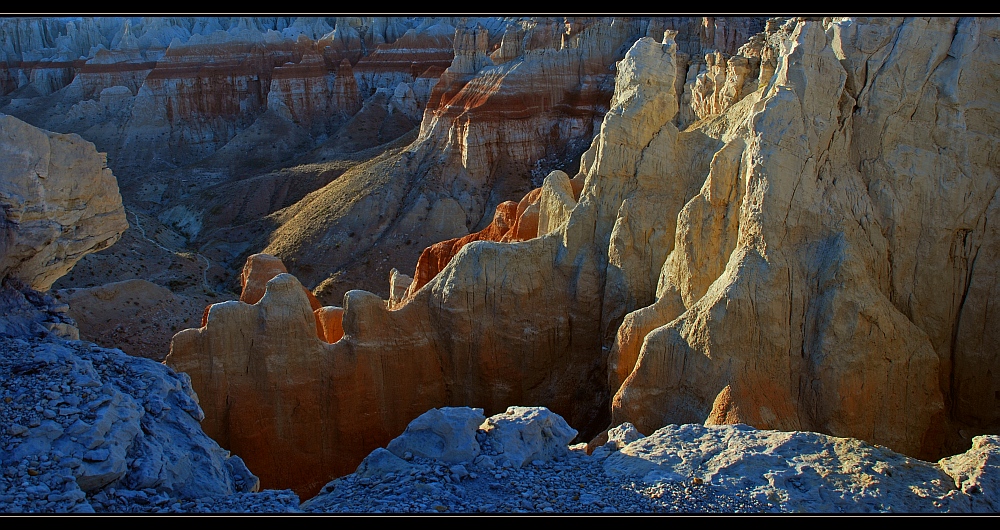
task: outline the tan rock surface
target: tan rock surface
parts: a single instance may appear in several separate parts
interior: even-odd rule
[[[574,193],[573,185],[568,175],[564,172],[556,170],[549,174],[543,183],[542,190],[539,201],[538,235],[544,235],[552,231],[568,219],[569,213],[576,204],[576,198],[578,194]]]
[[[498,30],[480,26],[462,27],[454,34],[454,59],[428,97],[417,140],[400,153],[384,159],[363,174],[354,175],[322,190],[324,196],[282,217],[281,226],[263,251],[280,257],[288,263],[323,263],[324,267],[305,271],[289,265],[303,283],[312,287],[328,280],[325,291],[331,293],[326,303],[337,303],[347,289],[364,288],[389,298],[382,280],[392,268],[415,264],[422,249],[446,239],[462,237],[487,227],[496,205],[506,200],[518,200],[540,184],[531,182],[531,173],[540,159],[571,163],[591,138],[611,95],[611,65],[620,58],[624,46],[646,33],[649,19],[587,19],[569,28],[562,18],[518,21]],[[492,41],[502,39],[504,32],[523,33],[529,45],[521,50],[524,60],[495,65],[489,55]],[[433,235],[426,233],[425,222],[447,218],[444,228]]]
[[[395,267],[390,273],[390,296],[388,302],[390,310],[398,305],[404,300],[407,291],[413,282],[413,278],[401,273]]]
[[[501,241],[511,230],[515,226],[518,203],[508,201],[498,205],[493,220],[485,229],[469,235],[440,242],[425,249],[418,260],[413,279],[406,292],[406,298],[409,298],[441,271],[464,246],[475,241]]]
[[[210,432],[217,433],[261,475],[262,483],[297,487],[314,479],[288,475],[288,463],[273,457],[300,442],[311,448],[322,437],[330,448],[311,452],[308,468],[331,475],[351,471],[368,451],[386,443],[423,410],[444,406],[479,406],[490,414],[504,410],[512,403],[534,403],[551,408],[587,437],[599,431],[608,422],[607,364],[602,349],[602,299],[604,287],[601,255],[606,256],[610,235],[625,195],[638,204],[644,197],[664,195],[653,175],[659,166],[647,161],[641,180],[624,170],[635,166],[654,137],[658,151],[683,152],[678,146],[710,146],[716,143],[676,132],[668,116],[647,118],[627,114],[625,103],[644,95],[657,99],[662,107],[677,109],[672,61],[673,45],[642,39],[635,53],[658,62],[664,69],[644,68],[636,57],[627,58],[623,66],[632,76],[613,111],[620,121],[605,122],[615,133],[595,142],[585,166],[588,181],[580,193],[580,202],[551,234],[519,242],[471,241],[450,252],[459,239],[448,242],[447,262],[411,293],[408,303],[390,311],[381,297],[353,290],[344,297],[343,339],[325,347],[307,331],[306,298],[294,294],[299,285],[281,274],[268,283],[268,293],[254,307],[233,303],[212,306],[206,327],[175,335],[169,364],[192,374],[193,384],[203,399]],[[283,388],[284,372],[267,367],[292,351],[317,399],[329,412],[314,420],[304,415],[293,420],[272,412],[296,399],[290,393],[281,396],[240,389],[254,386]],[[498,238],[512,228],[515,215],[522,224],[542,195],[541,187],[520,202],[501,205],[488,232]],[[268,411],[256,415],[269,431],[242,439],[244,414],[235,408],[266,406]],[[700,152],[674,155],[681,162],[673,174],[684,175],[708,164]],[[393,203],[371,193],[362,199],[366,211],[385,212]],[[329,440],[364,440],[351,455]],[[642,271],[652,299],[659,262],[656,271]],[[622,255],[649,252],[642,246],[621,245]],[[294,313],[297,324],[263,321]],[[352,239],[372,237],[359,225]],[[694,185],[678,179],[679,185],[696,193]],[[303,427],[277,427],[293,421],[303,422]],[[302,429],[281,438],[277,430]],[[253,452],[260,452],[261,463],[254,465]],[[427,198],[423,204],[433,210],[435,202]],[[644,217],[638,212],[631,217],[638,223]],[[572,181],[566,194],[576,195]],[[662,219],[662,211],[646,215]],[[680,209],[684,197],[674,199]],[[412,284],[419,285],[419,269]]]
[[[54,281],[65,274],[86,254],[106,248],[115,242],[128,227],[115,177],[107,167],[104,154],[98,153],[92,144],[75,135],[56,134],[39,129],[10,116],[0,115],[0,156],[4,161],[0,170],[0,200],[7,232],[0,255],[0,275],[19,278],[38,290],[47,291]]]
[[[261,479],[262,488],[293,488],[304,499],[316,493],[330,478],[353,471],[366,453],[401,432],[408,421],[427,409],[427,403],[444,399],[439,365],[428,358],[410,355],[388,345],[376,325],[362,332],[356,319],[344,319],[346,339],[330,345],[317,337],[313,312],[301,284],[292,275],[280,274],[268,282],[266,294],[254,305],[233,301],[212,306],[206,327],[185,330],[174,336],[167,364],[190,375],[206,417],[201,427],[221,445],[240,455]],[[388,316],[383,301],[358,291],[345,299],[345,311],[368,316],[372,313]],[[365,355],[357,355],[359,338],[365,345]]]
[[[324,342],[331,343],[336,342],[342,338],[344,334],[342,322],[344,309],[336,306],[325,306],[318,309],[314,310],[314,315],[321,329],[319,336]]]
[[[697,421],[719,423],[746,422],[762,428],[805,429],[864,439],[927,459],[958,451],[971,433],[996,430],[996,420],[981,412],[992,402],[990,356],[979,355],[983,327],[972,337],[959,332],[968,320],[986,322],[988,312],[975,302],[976,284],[994,276],[993,267],[970,257],[997,244],[986,220],[999,183],[987,160],[969,150],[928,150],[928,145],[993,145],[997,140],[975,121],[962,124],[922,108],[964,109],[978,99],[984,81],[970,72],[990,72],[975,62],[992,51],[975,48],[976,36],[993,31],[993,20],[935,18],[869,21],[799,22],[771,81],[756,104],[731,111],[744,112],[746,129],[730,129],[726,147],[717,153],[702,191],[680,211],[674,250],[664,263],[656,304],[632,314],[619,332],[617,378],[629,373],[614,399],[612,423],[628,420],[646,432],[666,423]],[[980,381],[976,399],[963,398],[964,381]],[[975,205],[957,197],[961,190],[977,190]],[[961,368],[974,365],[978,375],[964,375]],[[976,416],[977,427],[959,433]]]

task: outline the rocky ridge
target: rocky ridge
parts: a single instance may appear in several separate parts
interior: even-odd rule
[[[68,341],[50,333],[32,334],[11,333],[9,325],[0,340],[0,416],[0,511],[11,513],[177,511],[285,511],[296,508],[298,499],[291,491],[257,493],[259,482],[238,457],[224,450],[203,432],[198,422],[204,417],[186,376],[152,361],[81,341]],[[33,296],[28,288],[19,290],[5,284],[0,296],[4,301]],[[37,311],[45,311],[45,298],[30,305]]]

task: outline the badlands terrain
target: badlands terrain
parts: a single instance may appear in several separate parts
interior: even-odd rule
[[[995,307],[1000,269],[999,21],[990,17],[485,17],[0,17],[0,511],[7,513],[305,512],[310,513],[928,513],[996,512],[1000,507],[1000,318]]]

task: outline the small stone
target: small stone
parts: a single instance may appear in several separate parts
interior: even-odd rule
[[[19,436],[24,434],[28,432],[28,428],[18,424],[12,424],[8,429],[8,434],[15,436]]]
[[[99,449],[88,450],[84,455],[83,459],[87,461],[98,462],[105,461],[109,458],[110,454],[109,450],[105,448],[97,448]]]

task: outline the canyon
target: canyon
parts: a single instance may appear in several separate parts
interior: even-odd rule
[[[598,465],[607,483],[707,484],[750,511],[995,511],[999,385],[994,299],[1000,246],[997,231],[997,23],[993,18],[936,17],[104,17],[0,19],[0,152],[8,162],[0,172],[0,269],[5,381],[75,377],[60,393],[92,379],[111,401],[62,407],[39,386],[40,411],[26,406],[32,392],[5,390],[12,418],[1,435],[11,507],[63,511],[132,506],[114,491],[138,491],[180,511],[194,499],[214,496],[216,509],[331,510],[370,485],[428,474],[445,461],[450,484],[487,487],[469,474],[528,477],[520,469]],[[47,504],[16,486],[40,454],[67,460],[38,475],[66,490]],[[494,438],[506,415],[521,415],[520,436],[559,440],[536,457],[513,459],[514,438]],[[840,474],[840,501],[800,497],[784,481],[810,481],[815,467]],[[916,494],[905,498],[873,496],[885,461]],[[727,467],[670,459],[679,451],[745,463]],[[414,449],[439,439],[465,447],[461,457]],[[197,473],[214,476],[198,493],[180,485]],[[176,450],[188,444],[205,457],[177,464]],[[509,505],[499,500],[488,506],[537,512],[553,503]],[[751,459],[766,446],[782,454],[780,461]],[[102,429],[101,442],[77,442],[91,426]],[[564,509],[593,512],[590,501]]]

